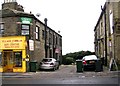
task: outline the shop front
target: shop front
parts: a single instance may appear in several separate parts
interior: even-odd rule
[[[26,57],[26,40],[25,36],[11,36],[7,37],[0,37],[0,72],[26,72],[26,59],[29,59],[27,58]]]

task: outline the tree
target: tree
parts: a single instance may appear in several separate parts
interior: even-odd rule
[[[85,56],[90,55],[95,55],[95,52],[87,51],[78,51],[80,52],[68,53],[67,54],[62,56],[63,58],[63,63],[62,61],[63,64],[72,63],[76,61],[77,59],[81,59]]]

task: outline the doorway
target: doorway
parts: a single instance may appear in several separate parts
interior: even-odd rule
[[[4,72],[13,72],[14,59],[13,51],[3,51],[3,62]]]

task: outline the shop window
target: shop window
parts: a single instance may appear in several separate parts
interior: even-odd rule
[[[15,64],[14,62],[15,67],[22,67],[22,52],[15,52],[14,55],[15,59],[14,57],[14,60]]]
[[[36,37],[35,36],[36,40],[39,40],[39,29],[40,29],[37,25],[35,31],[35,35]]]
[[[3,62],[3,66],[6,66],[7,64],[7,52],[4,52],[3,56],[4,58]]]
[[[2,23],[0,23],[0,34],[3,34],[4,32],[4,24]]]
[[[22,25],[21,35],[29,35],[30,27],[29,25]]]
[[[0,52],[0,66],[2,66],[2,52]]]

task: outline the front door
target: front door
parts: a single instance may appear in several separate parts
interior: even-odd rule
[[[13,60],[14,58],[13,51],[3,51],[3,65],[6,73],[7,72],[13,72],[13,67],[14,63]]]

